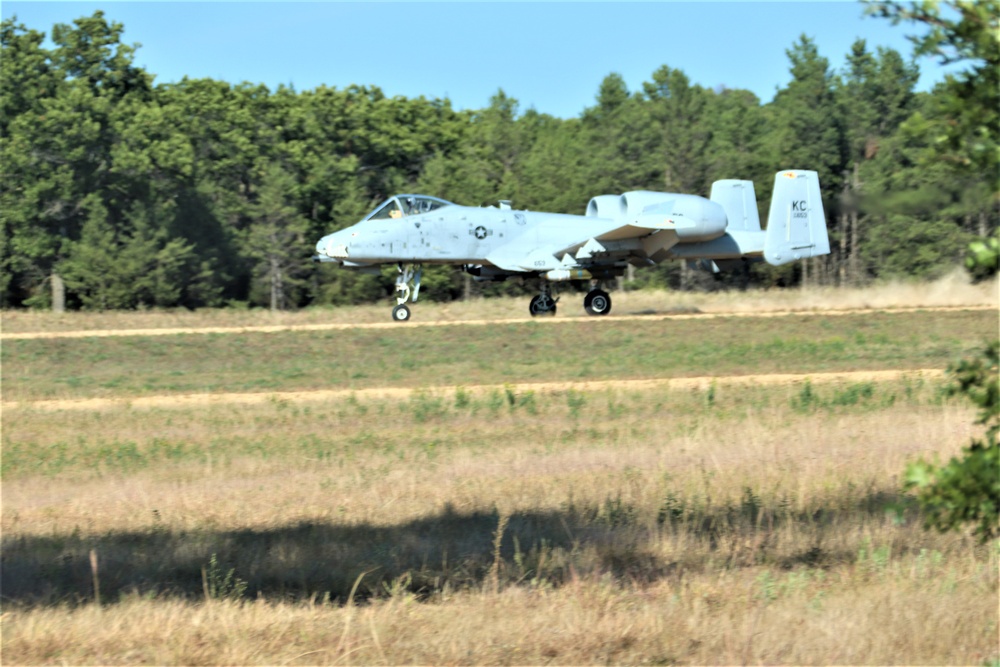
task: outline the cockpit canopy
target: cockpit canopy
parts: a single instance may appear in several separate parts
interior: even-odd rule
[[[391,197],[363,219],[363,221],[396,218],[401,218],[406,216],[426,213],[445,206],[454,205],[450,202],[436,197],[421,195],[400,194]]]

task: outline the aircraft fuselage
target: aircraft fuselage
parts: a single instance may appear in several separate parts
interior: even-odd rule
[[[612,222],[605,219],[563,214],[448,205],[427,213],[395,218],[364,221],[322,238],[316,248],[335,260],[357,264],[402,263],[415,262],[434,264],[470,264],[483,262],[495,250],[515,240],[524,240],[528,246],[543,247],[558,243],[560,239],[587,234],[587,229],[603,230]]]

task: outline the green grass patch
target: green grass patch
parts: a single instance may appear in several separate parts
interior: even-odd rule
[[[492,326],[401,327],[376,333],[363,329],[321,333],[291,332],[76,339],[14,340],[5,342],[0,353],[5,401],[64,397],[127,396],[160,393],[247,392],[393,386],[418,387],[552,381],[889,369],[942,368],[996,334],[996,314],[990,310],[849,315],[826,319],[820,316],[650,321],[499,324]]]

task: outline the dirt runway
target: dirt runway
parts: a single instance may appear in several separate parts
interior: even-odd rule
[[[947,307],[906,307],[882,309],[861,308],[833,310],[829,309],[741,312],[633,314],[595,318],[586,316],[430,321],[355,323],[330,323],[287,325],[271,325],[228,327],[161,328],[32,332],[0,333],[0,340],[49,339],[141,336],[167,336],[171,335],[265,333],[323,331],[367,329],[390,329],[453,326],[479,326],[536,323],[542,324],[599,323],[634,321],[701,320],[723,318],[774,318],[796,316],[841,316],[861,314],[997,310],[996,305],[982,306],[972,306]]]
[[[833,384],[890,381],[906,377],[916,379],[931,379],[943,377],[941,369],[919,369],[790,374],[774,374],[714,377],[710,376],[697,377],[568,382],[523,383],[496,385],[366,388],[253,393],[212,393],[157,395],[133,397],[43,400],[19,402],[4,402],[0,407],[4,411],[19,409],[43,411],[173,408],[194,408],[230,404],[245,405],[288,402],[292,403],[384,399],[407,400],[416,393],[424,392],[430,395],[452,395],[460,389],[473,395],[509,390],[519,395],[529,392],[544,394],[572,391],[593,392],[614,390],[633,391],[663,388],[678,390],[708,390],[713,383],[717,386],[744,385],[748,387],[804,383]]]

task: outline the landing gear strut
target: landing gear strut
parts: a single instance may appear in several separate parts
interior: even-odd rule
[[[612,303],[610,295],[598,287],[588,292],[584,300],[584,307],[586,312],[590,315],[606,315],[610,312]]]
[[[556,311],[556,304],[558,300],[552,297],[550,285],[546,280],[542,280],[539,289],[540,293],[531,299],[529,306],[529,311],[532,317],[543,315],[555,315]]]
[[[392,309],[392,316],[395,321],[404,322],[410,319],[410,309],[405,305],[408,300],[417,301],[419,294],[422,271],[421,264],[409,264],[405,266],[401,263],[397,265],[399,275],[395,285],[397,305]]]

